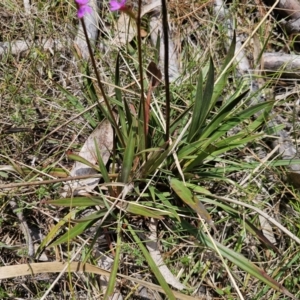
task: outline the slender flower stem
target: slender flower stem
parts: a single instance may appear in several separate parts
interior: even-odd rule
[[[142,41],[141,36],[141,10],[142,2],[143,1],[139,0],[138,7],[138,12],[136,21],[137,25],[137,30],[138,48],[138,52],[139,70],[140,76],[141,96],[141,101],[143,112],[143,116],[144,124],[143,122],[144,136],[144,143],[145,150],[147,147],[147,125],[145,120],[146,110],[146,105],[144,97],[144,89],[143,74],[142,55],[142,49],[141,45]]]
[[[117,123],[115,119],[109,102],[105,92],[103,86],[96,64],[91,46],[87,32],[84,20],[82,17],[81,21],[84,32],[84,33],[88,47],[89,52],[93,67],[95,71],[96,76],[98,85],[100,89],[105,103],[108,111],[109,117],[110,117],[114,127],[116,131],[116,133],[123,147],[125,147],[125,143],[122,134],[119,129]],[[100,103],[99,104],[100,107],[103,111],[104,109]]]
[[[164,71],[165,83],[166,103],[166,130],[165,141],[168,142],[169,140],[170,114],[170,100],[171,96],[170,93],[169,72],[169,53],[168,32],[168,24],[167,11],[166,0],[162,0],[162,23],[163,27],[164,49]]]

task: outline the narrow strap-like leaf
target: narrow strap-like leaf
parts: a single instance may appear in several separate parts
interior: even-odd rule
[[[121,178],[121,182],[126,183],[130,182],[129,181],[129,178],[131,171],[133,163],[135,147],[136,145],[136,131],[135,127],[132,127],[129,134],[124,154],[122,167]]]
[[[151,270],[154,274],[160,285],[163,289],[170,300],[174,300],[176,299],[172,291],[164,278],[153,260],[148,251],[138,236],[126,220],[127,226],[128,224],[128,229],[133,237],[138,246],[141,250]]]

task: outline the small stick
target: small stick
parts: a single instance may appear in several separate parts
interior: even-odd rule
[[[89,178],[100,178],[103,176],[100,174],[94,174],[92,175],[85,175],[70,177],[62,178],[58,179],[46,180],[41,181],[23,182],[19,183],[3,184],[0,185],[0,189],[4,189],[11,188],[27,186],[37,186],[46,184],[50,184],[55,183],[69,181],[84,179]]]

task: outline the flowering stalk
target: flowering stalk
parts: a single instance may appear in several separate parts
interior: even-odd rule
[[[169,71],[169,48],[168,27],[168,20],[167,7],[166,0],[162,0],[162,18],[163,32],[164,46],[164,69],[166,101],[166,130],[165,141],[169,143],[170,118],[170,110],[171,96],[170,92]]]
[[[103,86],[97,67],[90,42],[85,24],[83,16],[87,13],[91,13],[92,9],[87,5],[89,0],[75,0],[78,10],[77,9],[77,14],[78,18],[80,18],[88,48],[91,60],[95,73],[98,85],[101,91],[107,110],[107,111],[103,108],[102,104],[99,103],[100,109],[102,110],[103,114],[107,116],[110,120],[112,123],[116,131],[116,133],[122,145],[125,146],[125,144],[124,139],[121,133],[113,113],[108,99],[104,90]]]
[[[147,146],[147,128],[148,124],[146,122],[146,103],[144,97],[144,90],[143,69],[142,49],[141,45],[142,43],[141,32],[141,11],[142,1],[140,0],[138,2],[138,15],[136,20],[137,26],[138,53],[139,68],[140,78],[141,96],[141,100],[143,111],[144,125],[143,123],[144,135],[144,147],[146,150]],[[147,160],[147,156],[144,156],[144,159]]]

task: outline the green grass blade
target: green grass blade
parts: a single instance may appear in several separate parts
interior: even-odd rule
[[[114,259],[114,262],[112,267],[111,272],[108,283],[107,289],[103,299],[105,300],[107,299],[113,294],[116,282],[117,282],[116,277],[117,277],[117,273],[119,266],[121,251],[121,227],[122,223],[121,220],[119,220],[117,230],[117,236],[116,251]]]
[[[103,205],[103,201],[101,198],[97,197],[76,197],[72,198],[63,198],[59,199],[51,200],[46,201],[47,204],[58,206],[69,207],[86,207],[98,205]]]
[[[97,140],[94,140],[96,153],[97,157],[97,159],[100,171],[103,178],[104,182],[109,183],[110,183],[110,180],[109,175],[107,171],[106,167],[102,159],[101,153],[98,145],[96,141]]]
[[[97,103],[98,103],[98,96],[96,90],[94,86],[94,81],[93,83],[92,76],[93,76],[90,71],[89,64],[88,62],[84,62],[82,69],[82,73],[87,75],[85,76],[83,76],[83,80],[84,86],[86,89],[84,89],[88,92],[84,94],[85,98],[89,104],[90,103],[92,102],[92,104]],[[100,122],[103,118],[103,116],[101,110],[98,105],[95,109],[97,113],[98,122]]]
[[[212,155],[212,159],[214,159],[219,156],[219,155],[229,151],[229,150],[241,147],[246,144],[252,141],[257,139],[262,134],[256,134],[258,135],[251,134],[253,135],[248,136],[245,138],[237,139],[236,135],[234,140],[234,138],[230,137],[229,139],[233,142],[229,143],[226,139],[225,143],[222,139],[220,146],[217,142],[215,145],[211,145],[205,148],[205,151],[200,152],[197,156],[185,164],[183,168],[184,172],[187,172],[192,170],[197,166],[202,164],[204,160],[209,161],[208,157]]]
[[[100,171],[101,174],[103,178],[104,182],[109,183],[111,182],[109,175],[107,171],[107,169],[102,159],[101,153],[98,145],[95,138],[94,142],[95,146],[95,147],[97,158],[98,164]],[[112,195],[112,187],[110,186],[108,186],[108,190],[111,195]]]
[[[160,52],[161,40],[161,36],[159,35],[157,35],[157,38],[155,48],[156,51],[154,53],[154,60],[156,64],[159,64],[160,56]]]
[[[214,241],[220,252],[224,258],[226,258],[234,264],[270,287],[292,298],[292,299],[296,299],[291,293],[279,283],[277,282],[266,273],[251,262],[242,255],[230,249],[218,242]],[[187,230],[189,233],[194,235],[196,239],[198,239],[200,243],[195,242],[200,246],[198,247],[203,247],[203,244],[213,250],[214,250],[214,246],[210,238],[205,235],[202,231],[198,230],[194,227],[193,227],[186,221],[182,220],[181,224],[183,228]]]
[[[182,201],[192,208],[195,212],[201,216],[201,218],[205,220],[209,225],[213,226],[213,223],[211,217],[205,208],[199,200],[194,196],[193,195],[189,188],[188,188],[180,181],[174,178],[172,178],[170,182],[171,187],[179,197],[180,197]]]
[[[82,77],[84,78],[83,79],[88,92],[88,96],[87,98],[91,99],[93,103],[97,103],[98,99],[97,93],[92,79],[92,75],[89,68],[89,64],[87,63],[86,62],[84,68],[83,72],[87,75]]]
[[[229,115],[238,104],[247,95],[248,91],[243,92],[241,95],[226,103],[220,110],[212,120],[206,127],[202,133],[201,138],[205,138],[209,136],[212,132],[218,128],[223,120]]]
[[[72,160],[80,162],[90,167],[98,172],[100,172],[100,171],[99,167],[89,162],[89,161],[82,157],[76,154],[75,154],[72,153],[67,155],[69,159],[73,159]]]
[[[152,210],[132,202],[133,203],[129,203],[126,209],[127,212],[133,214],[140,216],[143,216],[151,218],[160,219],[160,220],[164,218],[163,216],[169,215],[172,213],[159,211],[155,210]]]
[[[114,90],[115,92],[116,99],[120,102],[122,102],[122,95],[121,91],[118,87],[120,86],[120,61],[119,63],[120,57],[120,53],[118,52],[116,60],[115,75],[115,86],[116,86]]]
[[[211,136],[203,141],[196,142],[192,144],[188,145],[184,147],[180,150],[178,155],[179,159],[188,159],[185,165],[184,171],[186,172],[192,169],[195,165],[199,165],[200,161],[212,153],[217,150],[216,144],[219,138],[226,135],[229,130],[238,125],[252,116],[256,113],[268,107],[272,104],[271,100],[270,102],[266,102],[257,104],[246,109],[226,120],[213,132]],[[193,157],[189,159],[188,158],[189,155],[193,155]]]
[[[179,150],[177,155],[178,155],[179,160],[186,159],[188,159],[188,157],[194,155],[199,151],[201,151],[198,149],[204,149],[203,146],[207,139],[205,140],[199,139],[201,140],[191,143],[192,144],[187,143]]]
[[[199,107],[201,111],[201,114],[199,127],[202,127],[206,120],[208,114],[210,110],[211,100],[213,94],[214,86],[214,74],[215,70],[212,58],[210,58],[209,68],[207,78],[203,95],[204,106]]]
[[[57,234],[61,227],[70,222],[70,219],[73,219],[75,216],[77,212],[77,210],[73,210],[70,212],[53,227],[51,229],[43,240],[39,246],[38,250],[36,252],[36,257],[40,257],[39,256],[44,249],[54,238]]]
[[[214,106],[217,101],[219,97],[223,92],[226,84],[227,84],[227,80],[228,76],[230,73],[230,69],[228,69],[219,79],[217,84],[215,84],[212,99],[211,104],[211,108]],[[234,34],[233,39],[229,48],[228,52],[221,69],[219,73],[222,74],[224,69],[225,69],[233,57],[234,57],[236,44],[236,35],[234,31]]]
[[[102,209],[91,214],[80,219],[72,220],[72,222],[77,223],[83,223],[87,221],[95,220],[99,220],[100,219],[107,213],[107,209],[106,208],[102,208]]]
[[[170,133],[172,133],[173,134],[175,130],[176,130],[180,127],[180,123],[184,123],[185,120],[189,117],[188,114],[192,108],[193,107],[191,104],[191,106],[184,110],[176,119],[171,122],[170,127]]]
[[[56,246],[66,242],[67,243],[68,243],[74,238],[79,235],[87,229],[91,227],[96,220],[91,220],[80,223],[78,223],[67,232],[64,234],[54,242],[49,245],[52,246]]]
[[[237,148],[244,145],[244,144],[252,141],[256,139],[257,140],[264,135],[260,133],[255,134],[249,131],[248,133],[246,132],[242,132],[224,139],[219,141],[215,144],[217,151],[223,148],[228,147],[234,146]]]
[[[195,103],[194,105],[191,125],[188,137],[188,142],[192,142],[199,138],[202,130],[202,126],[203,126],[205,122],[211,106],[211,98],[213,93],[214,85],[214,67],[212,59],[210,59],[210,63],[205,88],[203,93],[202,78],[201,71],[200,73],[197,90]]]
[[[264,109],[269,107],[269,106],[273,104],[273,102],[269,101],[271,102],[265,102],[249,107],[235,115],[224,121],[215,131],[211,136],[206,142],[207,145],[213,143],[219,138],[224,135],[231,129],[236,126],[240,124],[251,117],[255,114]]]
[[[64,88],[59,84],[55,82],[54,82],[55,84],[58,88],[66,97],[69,102],[80,112],[82,112],[85,108],[80,102],[77,97]],[[96,128],[97,124],[97,123],[88,112],[84,114],[84,116],[85,118],[93,128]]]
[[[135,127],[131,127],[131,129],[129,133],[128,139],[125,150],[123,160],[121,176],[121,182],[126,183],[128,183],[131,172],[134,156],[136,145],[136,129]]]
[[[162,287],[166,294],[169,300],[176,300],[176,299],[172,291],[168,285],[166,281],[159,270],[159,269],[153,260],[143,243],[135,232],[126,220],[125,221],[125,222],[128,226],[128,230],[129,230],[133,238],[141,250],[151,270],[154,274],[160,285]]]
[[[196,96],[195,98],[195,102],[193,105],[192,121],[191,123],[189,132],[187,140],[188,142],[192,142],[192,139],[195,135],[201,121],[201,105],[202,107],[204,101],[203,98],[203,81],[202,70],[200,70],[197,86]]]
[[[172,204],[171,203],[168,199],[163,193],[157,192],[157,196],[161,201],[163,205],[163,208],[166,209],[170,212],[171,216],[175,217],[179,222],[180,220],[180,218],[176,210],[176,207]]]
[[[159,167],[169,154],[170,152],[171,147],[168,147],[166,150],[156,151],[147,161],[142,168],[141,172],[143,177],[145,177],[153,172],[159,168]]]

